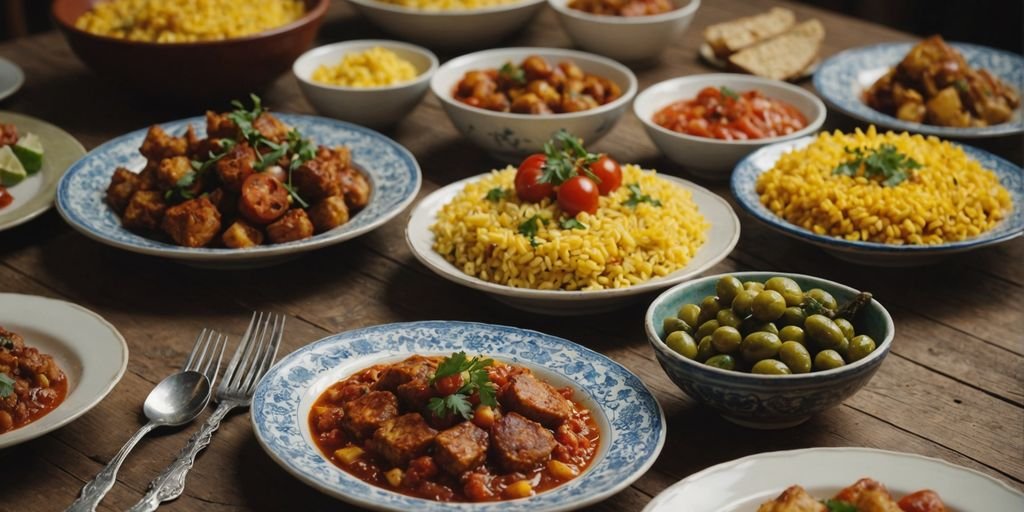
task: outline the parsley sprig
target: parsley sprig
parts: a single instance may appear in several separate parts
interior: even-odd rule
[[[5,373],[0,373],[0,398],[6,397],[10,395],[14,392],[14,387],[15,381]]]
[[[845,501],[830,499],[822,502],[827,508],[829,512],[858,512],[858,509],[855,505]]]
[[[462,379],[462,385],[455,393],[442,397],[435,397],[430,399],[427,405],[428,409],[437,417],[442,418],[454,414],[468,420],[473,417],[473,408],[469,400],[469,396],[476,392],[482,405],[497,406],[496,395],[496,387],[490,380],[487,368],[495,363],[492,359],[483,359],[477,355],[470,360],[463,350],[444,359],[439,365],[434,375],[430,380],[431,385],[435,384],[438,380],[449,376],[459,374]]]
[[[721,94],[725,97],[734,100],[739,100],[739,94],[732,89],[726,86],[721,86],[720,89]]]
[[[587,226],[579,221],[574,217],[567,217],[560,222],[561,228],[569,230],[572,229],[579,229],[583,230],[587,229]]]
[[[490,189],[485,196],[485,199],[492,202],[498,202],[504,199],[511,197],[512,193],[512,189],[506,189],[502,187],[495,187]]]
[[[6,335],[0,335],[0,348],[7,349],[14,349],[14,343],[13,339]]]
[[[840,164],[833,170],[833,174],[853,177],[857,175],[863,167],[863,176],[869,179],[880,178],[882,186],[895,186],[910,178],[912,171],[921,168],[922,164],[911,158],[899,152],[895,146],[888,144],[884,144],[868,153],[861,148],[851,149],[846,147],[845,151],[852,156],[850,160]]]
[[[635,183],[627,185],[627,188],[630,192],[629,197],[620,204],[634,208],[641,203],[648,203],[656,207],[661,207],[662,203],[657,199],[651,197],[650,195],[642,193],[642,191],[639,185]]]
[[[546,225],[547,219],[536,214],[527,219],[519,225],[518,230],[520,234],[527,237],[532,247],[537,247],[540,243],[535,239],[538,233],[541,225]]]
[[[524,85],[527,83],[524,69],[522,67],[518,66],[511,62],[507,62],[498,70],[498,76],[510,82],[516,83]]]
[[[600,155],[588,152],[580,140],[563,129],[557,132],[552,139],[545,143],[543,148],[546,159],[538,183],[550,183],[557,186],[579,174],[584,174],[600,185],[601,181],[590,169],[590,165],[599,159]]]

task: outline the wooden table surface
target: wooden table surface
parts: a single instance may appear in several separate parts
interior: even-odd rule
[[[93,242],[69,228],[53,211],[28,224],[0,234],[0,291],[56,297],[86,306],[112,322],[126,338],[132,352],[126,375],[109,396],[92,411],[57,432],[0,452],[0,511],[62,511],[141,424],[141,405],[152,386],[180,364],[199,329],[210,326],[240,336],[253,309],[274,310],[290,315],[282,355],[331,333],[384,323],[430,319],[471,320],[531,328],[567,338],[609,355],[642,377],[665,409],[670,434],[655,467],[630,487],[597,506],[595,510],[636,511],[667,486],[705,467],[758,452],[822,446],[862,446],[924,454],[977,470],[1024,489],[1024,267],[1024,239],[950,259],[938,265],[915,269],[881,269],[845,264],[808,245],[772,233],[741,212],[742,237],[734,253],[707,273],[747,270],[791,271],[820,276],[873,292],[893,315],[898,330],[892,352],[868,386],[841,405],[793,429],[757,432],[732,425],[682,394],[665,376],[647,345],[641,321],[650,297],[613,315],[556,320],[522,313],[439,278],[415,261],[402,238],[407,212],[375,232],[273,268],[242,272],[196,270],[160,259],[131,254]],[[0,55],[18,63],[28,74],[24,88],[0,107],[36,116],[66,128],[89,149],[119,134],[158,122],[196,115],[206,106],[175,107],[125,94],[91,74],[71,53],[59,33],[49,33],[0,45]],[[281,510],[345,510],[347,506],[309,488],[280,469],[259,447],[245,413],[229,417],[192,471],[184,496],[165,507],[176,511]],[[637,70],[641,88],[671,77],[713,71],[696,58],[702,26],[782,4],[794,8],[800,17],[817,16],[826,25],[825,57],[847,48],[887,41],[910,41],[912,35],[793,3],[740,0],[706,0],[689,31],[667,50],[659,67]],[[389,134],[416,154],[424,173],[422,196],[447,183],[492,169],[494,162],[462,139],[430,96]],[[124,510],[139,498],[150,480],[177,454],[198,422],[182,430],[165,431],[143,441],[129,457],[101,510]],[[659,155],[632,114],[628,114],[594,149],[670,173],[686,174]],[[380,35],[344,5],[335,5],[319,35],[322,43]],[[550,10],[506,45],[571,46]],[[284,75],[264,95],[265,103],[286,112],[312,112],[291,75]],[[1020,138],[979,144],[1020,163]],[[830,111],[830,127],[851,128],[855,123]],[[726,184],[700,182],[731,200]]]

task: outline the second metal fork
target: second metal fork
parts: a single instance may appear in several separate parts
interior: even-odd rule
[[[210,444],[213,435],[224,418],[232,409],[249,406],[257,384],[274,362],[283,336],[285,317],[277,313],[254,313],[245,333],[216,389],[214,398],[219,405],[200,429],[192,437],[177,459],[152,481],[146,495],[129,512],[143,512],[156,510],[161,502],[173,500],[183,494],[186,477],[200,451]]]

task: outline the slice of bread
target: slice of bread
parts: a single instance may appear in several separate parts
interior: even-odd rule
[[[704,30],[704,37],[709,46],[713,49],[716,56],[723,59],[742,49],[787,31],[795,24],[795,14],[789,9],[776,7],[767,12],[709,26]]]
[[[763,42],[742,50],[729,57],[730,64],[744,72],[772,79],[785,80],[797,77],[817,59],[825,33],[823,25],[815,18],[799,24],[789,31]]]

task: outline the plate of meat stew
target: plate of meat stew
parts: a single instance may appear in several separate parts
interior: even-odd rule
[[[257,439],[273,460],[306,484],[352,504],[382,510],[550,511],[575,509],[606,498],[638,479],[654,462],[664,443],[666,427],[661,407],[637,376],[604,356],[564,339],[524,329],[476,323],[430,321],[376,326],[330,336],[290,354],[272,368],[257,389],[252,405],[252,420]]]
[[[134,252],[165,257],[197,265],[228,267],[250,267],[272,264],[310,250],[345,241],[375,229],[402,211],[416,197],[422,176],[415,158],[402,146],[375,131],[344,122],[317,117],[268,112],[255,98],[252,108],[236,102],[234,111],[170,122],[131,132],[99,146],[73,165],[57,186],[57,202],[60,213],[76,230],[100,242]]]

